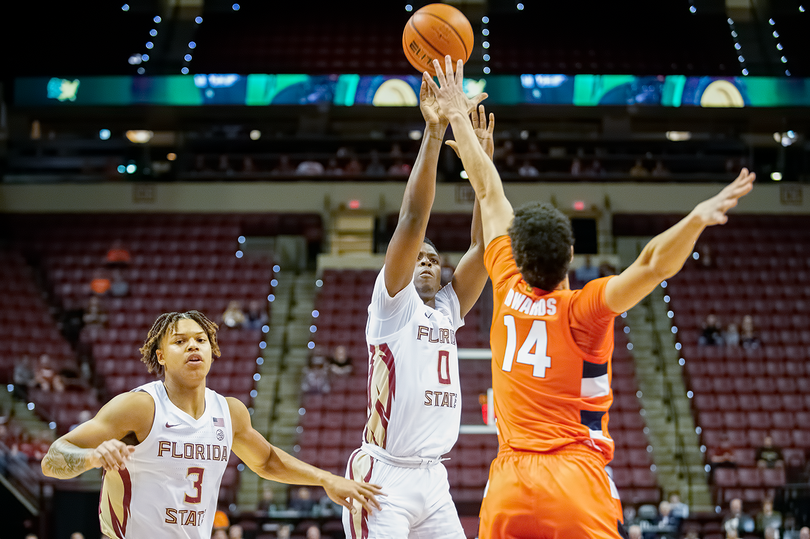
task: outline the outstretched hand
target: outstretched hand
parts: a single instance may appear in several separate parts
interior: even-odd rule
[[[380,486],[369,483],[365,483],[347,479],[333,474],[323,486],[327,495],[332,501],[345,507],[354,514],[357,510],[355,503],[361,505],[370,515],[374,509],[381,510],[381,506],[376,497],[378,495],[384,495]]]
[[[724,188],[715,196],[697,205],[694,209],[692,213],[700,218],[703,222],[705,226],[709,226],[726,223],[728,219],[726,213],[738,204],[739,199],[751,191],[756,175],[744,167],[738,177],[731,183]]]
[[[484,105],[478,105],[478,112],[474,111],[470,114],[471,121],[475,135],[478,139],[481,146],[492,161],[494,153],[494,141],[493,136],[495,119],[492,113],[489,114],[489,123],[487,126],[487,117]],[[445,143],[455,151],[456,155],[460,157],[458,146],[454,140],[449,140]]]
[[[434,60],[437,76],[441,87],[436,84],[427,72],[423,72],[423,80],[420,93],[420,104],[424,118],[430,123],[426,110],[426,106],[432,118],[446,122],[449,114],[453,110],[458,110],[465,114],[473,113],[481,102],[489,96],[485,91],[469,99],[463,91],[463,62],[458,60],[455,75],[453,71],[451,58],[448,54],[445,58],[447,77],[439,65],[438,60]],[[452,94],[456,109],[449,107],[448,97]]]

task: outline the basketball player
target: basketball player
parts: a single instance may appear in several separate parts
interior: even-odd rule
[[[43,474],[62,479],[72,478],[92,468],[103,467],[104,475],[99,511],[102,532],[113,539],[156,537],[210,539],[220,485],[231,451],[261,477],[279,482],[323,486],[331,500],[351,508],[350,498],[366,511],[380,507],[374,496],[381,493],[379,487],[347,480],[303,463],[271,445],[252,427],[248,409],[236,398],[226,398],[206,388],[206,378],[215,355],[220,355],[215,324],[199,311],[165,313],[156,320],[141,351],[143,361],[151,372],[164,378],[115,397],[100,410],[96,416],[54,442],[42,462]]]
[[[614,316],[633,307],[663,280],[675,275],[692,252],[697,238],[706,227],[727,222],[726,212],[751,190],[755,175],[743,169],[739,177],[717,195],[697,205],[687,217],[649,242],[636,261],[620,275],[591,281],[582,290],[570,291],[566,274],[573,254],[573,235],[569,219],[549,204],[531,203],[515,211],[505,196],[498,172],[479,146],[468,119],[461,87],[463,66],[459,63],[454,74],[449,56],[444,73],[436,62],[438,87],[426,73],[424,77],[437,97],[442,112],[449,118],[461,158],[481,205],[485,251],[485,263],[493,283],[494,308],[491,335],[493,385],[500,446],[499,454],[491,466],[488,488],[481,508],[480,539],[526,537],[611,539],[621,537],[621,507],[615,486],[605,471],[606,464],[612,460],[614,445],[608,433],[608,411],[613,400],[610,385]]]
[[[346,538],[463,538],[464,534],[450,493],[446,470],[441,461],[457,440],[460,424],[461,402],[455,331],[463,324],[463,318],[477,300],[487,280],[483,259],[483,241],[478,203],[474,205],[470,247],[459,263],[451,282],[442,288],[440,259],[435,246],[424,236],[434,198],[437,163],[448,121],[439,112],[435,98],[426,85],[421,85],[420,106],[426,125],[420,150],[406,186],[397,226],[387,249],[384,266],[377,278],[370,304],[366,332],[369,347],[368,416],[361,447],[351,455],[347,467],[347,477],[381,485],[387,496],[380,499],[382,510],[372,515],[355,503],[356,513],[342,512]],[[485,125],[474,134],[492,156],[492,132]],[[485,95],[467,101],[467,109],[473,110]]]

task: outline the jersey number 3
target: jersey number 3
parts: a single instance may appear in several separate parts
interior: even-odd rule
[[[517,332],[513,315],[504,315],[504,324],[507,329],[507,341],[501,370],[511,373],[513,361],[533,366],[533,377],[544,378],[546,369],[551,367],[551,359],[547,354],[547,335],[546,322],[542,320],[534,320],[529,332],[516,355],[517,343]]]
[[[187,476],[196,475],[196,480],[194,481],[192,486],[195,490],[194,496],[190,496],[187,492],[184,497],[185,503],[194,504],[200,503],[202,495],[201,490],[204,472],[204,468],[198,467],[190,467],[187,471]]]

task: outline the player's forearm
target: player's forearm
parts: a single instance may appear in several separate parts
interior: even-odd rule
[[[468,116],[458,111],[450,113],[450,123],[453,129],[453,133],[464,168],[468,175],[471,184],[482,206],[486,205],[492,199],[499,196],[504,196],[500,179],[493,163],[481,146],[471,124]]]
[[[701,219],[692,213],[691,213],[675,225],[653,238],[644,248],[638,259],[639,263],[648,265],[660,280],[666,279],[676,274],[681,268],[693,251],[695,243],[706,226]]]
[[[93,449],[80,448],[70,443],[63,440],[57,440],[51,446],[48,452],[43,458],[41,462],[41,466],[43,474],[49,477],[60,479],[69,479],[75,477],[88,470],[94,468],[91,464],[91,457]]]
[[[400,220],[414,217],[427,219],[433,204],[435,194],[436,172],[444,134],[445,126],[426,126],[418,154],[407,183],[400,214]]]
[[[262,478],[288,484],[305,485],[323,485],[332,474],[302,461],[290,455],[275,446],[271,455],[262,470],[255,470]]]

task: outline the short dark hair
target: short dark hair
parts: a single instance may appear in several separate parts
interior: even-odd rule
[[[569,218],[551,204],[545,203],[529,203],[515,210],[514,218],[508,230],[512,245],[513,256],[523,277],[529,285],[543,290],[550,291],[563,281],[568,271],[571,259],[571,248],[574,243],[572,226]]]
[[[438,254],[438,250],[436,246],[429,238],[425,237],[424,236],[423,243],[425,243],[432,247]]]
[[[159,363],[156,352],[160,347],[162,339],[170,329],[174,329],[178,321],[182,319],[190,319],[198,323],[206,334],[210,342],[213,356],[220,357],[220,350],[217,339],[217,332],[218,326],[201,312],[194,310],[183,312],[176,312],[164,313],[157,318],[149,332],[148,336],[140,350],[142,356],[141,361],[146,364],[150,373],[160,376],[164,375],[164,366]]]

